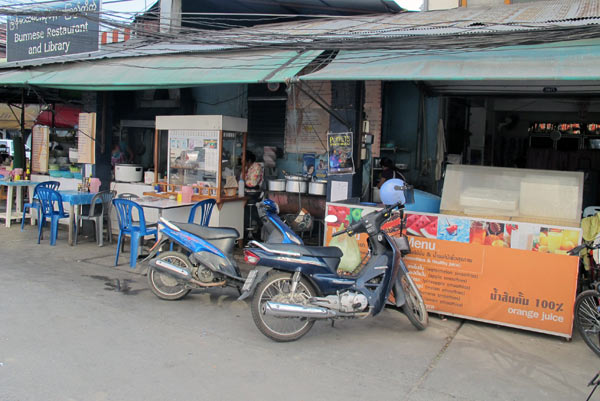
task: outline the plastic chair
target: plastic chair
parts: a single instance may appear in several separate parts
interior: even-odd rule
[[[28,209],[33,209],[34,207],[37,211],[38,217],[37,216],[38,222],[38,226],[40,221],[40,213],[38,197],[37,192],[38,188],[43,187],[48,188],[53,190],[57,190],[60,186],[60,182],[56,181],[47,181],[45,182],[41,182],[34,187],[33,199],[31,203],[25,203],[23,207],[23,216],[21,222],[21,231],[23,231],[24,227],[26,213]]]
[[[75,244],[77,244],[78,230],[82,220],[93,221],[95,225],[95,233],[96,241],[98,246],[103,246],[103,226],[104,218],[107,217],[107,226],[108,242],[112,243],[112,231],[110,213],[112,206],[112,201],[116,195],[116,191],[101,191],[94,195],[91,201],[88,213],[84,215],[79,215],[75,230]]]
[[[40,243],[43,227],[47,218],[50,218],[51,222],[51,230],[50,245],[55,246],[58,230],[58,223],[60,219],[69,217],[69,215],[64,212],[62,198],[59,192],[56,191],[49,188],[39,187],[37,190],[38,199],[40,204],[41,217],[38,226],[38,244]]]
[[[593,216],[599,212],[600,212],[600,206],[589,206],[585,208],[583,212],[583,218]]]
[[[142,240],[144,236],[149,235],[157,236],[157,229],[147,227],[145,220],[143,209],[140,205],[130,200],[117,198],[112,200],[112,202],[116,209],[119,225],[119,233],[115,266],[117,266],[120,252],[123,244],[123,235],[128,235],[131,237],[130,248],[130,267],[135,268]],[[133,213],[135,209],[139,217],[139,221],[133,221]]]
[[[213,208],[217,201],[213,199],[206,199],[196,203],[191,209],[188,220],[188,223],[194,223],[196,211],[199,207],[202,213],[200,219],[199,225],[204,226],[208,226],[211,216]]]

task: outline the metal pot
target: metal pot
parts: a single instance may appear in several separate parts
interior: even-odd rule
[[[307,178],[304,176],[290,175],[286,175],[286,191],[293,193],[306,193],[308,186]]]
[[[285,191],[286,189],[286,180],[284,179],[271,179],[269,180],[268,181],[268,190],[273,192],[278,191]]]
[[[308,193],[312,195],[326,196],[327,186],[327,180],[315,180],[309,183]]]

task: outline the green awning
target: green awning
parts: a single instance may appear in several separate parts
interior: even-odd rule
[[[0,86],[22,86],[29,85],[60,89],[105,91],[124,90],[136,90],[189,87],[207,84],[281,82],[291,78],[317,57],[322,51],[310,51],[304,52],[271,50],[273,51],[255,51],[165,55],[161,56],[147,56],[70,62],[63,64],[53,64],[20,69],[0,70]]]
[[[600,39],[584,40],[537,45],[503,47],[490,50],[422,50],[418,51],[394,50],[375,50],[341,51],[329,65],[319,71],[300,77],[301,80],[434,80],[600,80]]]

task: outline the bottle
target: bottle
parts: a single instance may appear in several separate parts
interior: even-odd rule
[[[244,180],[240,178],[239,182],[238,183],[238,196],[242,197],[244,196],[245,188],[245,184]]]

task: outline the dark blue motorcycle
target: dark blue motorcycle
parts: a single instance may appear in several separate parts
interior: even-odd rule
[[[222,228],[206,227],[188,223],[171,222],[161,217],[158,226],[157,240],[145,260],[150,260],[147,277],[150,289],[159,298],[167,300],[177,300],[186,296],[192,289],[231,286],[239,289],[245,281],[233,256],[234,245],[240,234],[233,228]],[[276,203],[268,199],[257,204],[258,214],[262,222],[266,243],[303,245],[302,241],[278,216],[279,209]],[[161,252],[162,248],[172,248],[171,244],[177,244],[181,250]]]
[[[264,335],[276,341],[293,341],[299,339],[309,331],[316,320],[332,319],[364,318],[378,315],[387,304],[403,310],[413,325],[421,331],[428,325],[428,315],[424,302],[403,261],[403,256],[411,251],[406,237],[391,237],[380,229],[382,225],[389,218],[394,210],[398,210],[403,225],[403,205],[413,201],[412,188],[399,179],[387,180],[387,194],[392,189],[392,198],[384,201],[389,206],[366,215],[343,231],[337,232],[333,235],[367,233],[369,249],[368,260],[357,276],[337,275],[337,268],[343,253],[336,247],[318,247],[290,244],[271,244],[252,241],[244,252],[245,261],[257,266],[248,276],[243,286],[241,300],[252,295],[251,310],[255,324]]]

